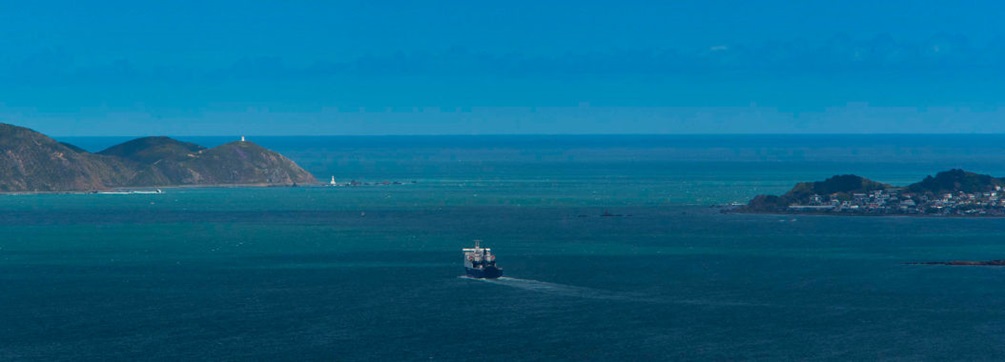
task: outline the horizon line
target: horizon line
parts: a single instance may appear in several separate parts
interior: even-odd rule
[[[953,132],[949,133],[929,132],[907,133],[884,133],[879,133],[489,133],[481,134],[459,133],[427,134],[271,134],[217,134],[183,135],[152,134],[144,135],[48,135],[54,138],[135,138],[158,137],[246,137],[250,138],[261,137],[299,137],[303,138],[320,137],[582,137],[605,136],[613,137],[668,136],[698,137],[705,136],[1005,136],[1005,132]]]

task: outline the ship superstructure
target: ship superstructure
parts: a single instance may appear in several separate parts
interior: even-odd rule
[[[475,240],[475,244],[474,248],[463,248],[464,258],[466,273],[469,277],[478,278],[485,278],[489,279],[501,277],[504,270],[496,265],[495,256],[491,253],[491,249],[480,247],[480,240]]]

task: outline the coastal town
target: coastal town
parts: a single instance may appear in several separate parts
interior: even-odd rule
[[[859,215],[913,215],[936,216],[1005,216],[1005,180],[984,174],[979,174],[958,169],[953,169],[929,176],[916,183],[900,187],[874,181],[855,175],[837,175],[822,181],[797,183],[789,192],[782,195],[758,195],[745,205],[740,205],[728,211],[758,213],[797,213]]]
[[[936,195],[915,193],[903,190],[876,190],[865,193],[852,193],[850,199],[841,200],[837,194],[827,195],[812,194],[806,204],[794,204],[787,206],[790,212],[807,212],[894,215],[898,214],[915,215],[970,216],[1005,216],[1005,197],[1000,186],[995,186],[994,191],[968,193],[961,191],[944,193]]]

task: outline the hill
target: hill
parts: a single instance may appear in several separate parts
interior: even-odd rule
[[[316,178],[288,158],[250,142],[234,142],[211,149],[165,137],[145,137],[113,146],[96,154],[89,153],[72,145],[62,144],[36,131],[7,124],[0,125],[0,192],[43,192],[100,190],[118,187],[140,187],[241,184],[246,185],[284,185],[317,183]]]
[[[160,161],[181,161],[193,156],[206,148],[195,144],[179,141],[166,137],[143,137],[113,146],[98,153],[102,155],[114,156],[141,163],[150,164]]]
[[[293,162],[281,154],[271,151],[251,142],[240,141],[226,144],[207,150],[195,157],[181,163],[188,169],[192,171],[193,183],[200,184],[294,184],[317,183],[316,179]]]
[[[123,182],[133,176],[132,170],[119,160],[93,155],[60,143],[42,134],[29,129],[6,124],[0,124],[0,179],[0,192],[43,192],[77,190],[100,190]]]
[[[757,195],[747,205],[736,209],[742,212],[828,212],[882,214],[900,214],[1005,216],[1005,200],[999,194],[1005,186],[1005,180],[987,175],[979,174],[958,169],[951,169],[926,178],[919,182],[903,187],[898,187],[873,181],[854,175],[844,175],[834,176],[824,181],[799,183],[785,194],[779,196],[771,195]]]
[[[920,182],[912,184],[906,187],[907,190],[918,193],[936,194],[954,193],[958,192],[971,193],[996,191],[996,187],[1005,187],[1005,182],[1001,179],[986,175],[969,172],[959,169],[951,169],[951,170],[940,172],[934,177],[930,175]]]
[[[126,186],[171,185],[220,185],[224,184],[265,185],[280,184],[284,185],[317,183],[315,178],[286,157],[251,142],[242,141],[225,144],[211,149],[206,149],[194,144],[188,144],[165,138],[156,140],[147,140],[124,147],[115,146],[109,149],[119,154],[124,158],[138,163],[136,176],[127,182]]]
[[[871,191],[890,189],[891,185],[873,181],[857,175],[835,175],[823,181],[798,183],[789,191],[781,196],[767,195],[758,195],[748,203],[746,208],[750,211],[779,211],[784,210],[791,204],[810,204],[814,195],[828,195],[836,199],[845,200],[850,199],[854,193],[867,193]]]

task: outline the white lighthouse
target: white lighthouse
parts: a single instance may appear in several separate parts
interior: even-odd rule
[[[246,141],[245,136],[241,136],[241,142],[245,142]]]
[[[337,186],[336,180],[334,176],[332,176],[329,185],[332,186]]]

